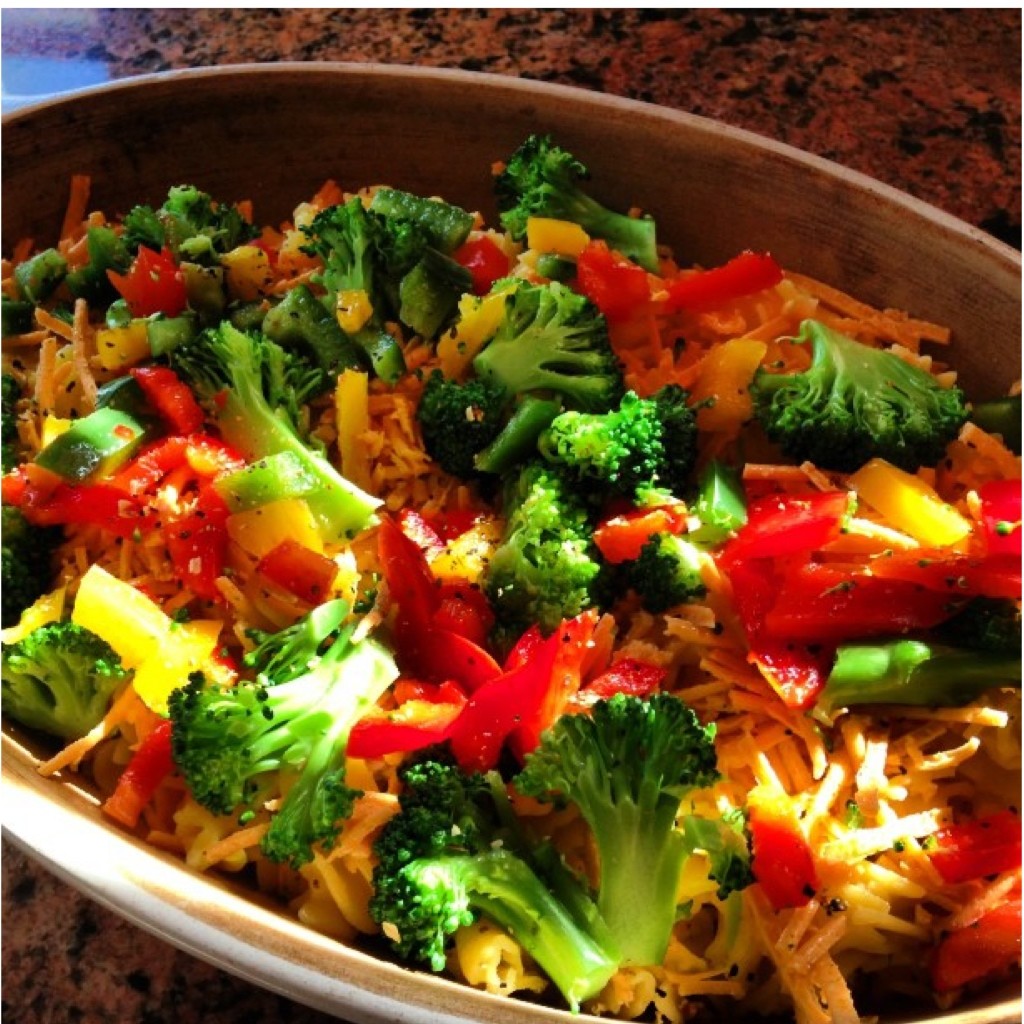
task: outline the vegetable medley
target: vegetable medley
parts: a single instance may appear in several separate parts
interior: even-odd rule
[[[50,249],[24,241],[3,265],[3,714],[56,740],[42,773],[73,769],[92,781],[105,814],[198,869],[241,873],[316,929],[489,991],[629,1020],[781,1014],[802,1022],[853,1021],[899,1004],[944,1006],[1013,976],[1021,957],[1020,707],[1021,577],[1020,393],[973,403],[941,356],[944,328],[863,303],[753,251],[707,269],[667,249],[651,216],[606,208],[592,197],[584,164],[538,134],[493,171],[500,221],[388,186],[349,192],[329,181],[281,226],[258,228],[248,201],[232,206],[186,184],[116,217],[88,210],[88,179],[75,178],[61,239]]]

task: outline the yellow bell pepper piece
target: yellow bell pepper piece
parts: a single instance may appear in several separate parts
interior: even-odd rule
[[[106,370],[113,371],[134,365],[150,357],[151,353],[146,324],[143,320],[120,327],[99,329],[95,334],[97,362]]]
[[[134,689],[147,706],[158,714],[167,714],[167,698],[173,690],[186,684],[190,673],[203,669],[216,649],[223,623],[217,620],[197,620],[174,625],[160,645],[136,669],[133,680]]]
[[[323,553],[323,544],[315,519],[306,502],[301,499],[282,499],[245,512],[236,513],[228,518],[226,526],[229,537],[250,555],[260,559],[288,538],[318,553]]]
[[[861,499],[885,518],[887,524],[911,536],[925,546],[934,547],[953,546],[966,539],[971,533],[971,523],[941,498],[935,490],[919,477],[906,472],[879,458],[874,458],[850,477],[847,481]]]
[[[152,655],[163,642],[173,623],[158,605],[135,587],[115,577],[98,565],[93,565],[81,579],[72,614],[72,621],[97,634],[117,652],[126,668],[134,669]]]
[[[431,572],[439,579],[456,578],[474,583],[479,582],[496,548],[502,539],[503,529],[500,520],[482,520],[465,532],[449,542],[443,550],[430,563]]]
[[[61,620],[63,613],[67,588],[62,586],[47,594],[42,595],[28,608],[23,611],[17,624],[0,631],[0,641],[5,644],[18,642],[40,627]]]
[[[711,432],[729,432],[737,429],[753,415],[753,404],[749,391],[750,384],[767,351],[767,345],[762,342],[740,338],[727,341],[711,349],[700,363],[699,376],[690,397],[694,403],[714,398],[714,404],[698,409],[697,422],[699,429]]]
[[[366,291],[359,289],[343,289],[338,292],[336,300],[336,319],[342,330],[349,334],[357,332],[369,321],[373,314],[373,306]]]
[[[572,222],[553,218],[529,217],[527,221],[527,244],[529,248],[541,253],[549,253],[571,258],[577,258],[590,242],[590,236],[579,225]]]
[[[262,297],[273,280],[268,254],[262,248],[252,245],[242,245],[221,256],[221,264],[225,269],[226,285],[231,295],[241,301],[254,301]]]
[[[362,371],[347,369],[339,375],[335,391],[336,423],[341,474],[364,491],[369,491],[371,483],[369,459],[362,436],[369,428],[368,393],[368,374]]]
[[[69,419],[58,417],[51,414],[47,414],[44,419],[41,430],[40,441],[41,448],[44,448],[54,440],[69,429],[73,421]]]
[[[438,342],[436,349],[440,368],[447,378],[460,378],[472,360],[495,333],[503,319],[507,295],[516,286],[511,283],[507,289],[478,298],[467,293],[459,301],[459,317],[456,323]]]

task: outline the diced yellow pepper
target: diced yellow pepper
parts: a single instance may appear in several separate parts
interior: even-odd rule
[[[369,428],[368,393],[368,374],[357,370],[347,369],[339,375],[335,391],[336,425],[341,474],[364,491],[368,491],[371,485],[369,457],[362,436]]]
[[[438,342],[437,351],[440,368],[446,377],[459,379],[481,348],[495,333],[502,321],[508,293],[516,286],[511,283],[508,288],[479,298],[469,294],[463,296],[459,302],[459,317],[456,323]]]
[[[849,478],[848,482],[860,498],[884,517],[888,525],[909,535],[925,546],[934,547],[955,546],[971,534],[971,523],[955,509],[943,500],[936,491],[923,480],[879,458],[871,460]]]
[[[349,334],[357,332],[369,321],[373,314],[373,307],[367,292],[361,289],[342,289],[337,293],[336,304],[336,319],[342,330]]]
[[[72,614],[72,621],[99,635],[117,652],[126,668],[136,668],[160,647],[173,622],[157,604],[135,587],[115,577],[98,565],[92,565],[81,579]]]
[[[217,645],[223,624],[217,620],[197,620],[174,625],[172,630],[166,634],[165,639],[136,669],[133,680],[134,689],[147,706],[157,714],[167,714],[167,698],[173,690],[186,684],[190,673],[204,669]]]
[[[54,440],[69,429],[73,421],[70,419],[58,417],[51,414],[47,414],[44,419],[41,430],[40,441],[40,447],[45,448]]]
[[[443,550],[430,563],[431,572],[439,579],[456,578],[475,583],[480,580],[496,548],[502,539],[503,527],[499,520],[482,520],[465,532],[450,541]]]
[[[715,404],[700,408],[697,413],[697,425],[702,430],[712,432],[727,432],[736,430],[753,415],[753,402],[748,390],[753,376],[768,350],[764,342],[740,338],[727,341],[712,348],[700,362],[699,377],[691,392],[691,399],[695,403],[713,399]]]
[[[527,244],[529,248],[541,253],[549,253],[571,258],[577,258],[590,242],[590,237],[581,226],[572,222],[553,218],[529,217],[527,221]]]
[[[245,512],[236,513],[228,518],[226,526],[229,537],[248,553],[257,558],[262,558],[286,539],[290,539],[318,553],[323,553],[323,544],[315,519],[306,502],[301,499],[282,499]]]
[[[47,594],[42,595],[28,608],[23,611],[17,624],[0,631],[0,641],[5,644],[15,643],[23,639],[35,630],[50,623],[59,621],[62,617],[65,603],[66,587],[62,586]]]
[[[225,268],[227,288],[232,296],[241,301],[254,301],[262,297],[273,280],[268,254],[261,248],[254,245],[242,245],[221,256],[221,264]]]
[[[114,371],[136,364],[151,357],[146,322],[139,320],[120,327],[99,329],[95,334],[97,360],[104,369]]]

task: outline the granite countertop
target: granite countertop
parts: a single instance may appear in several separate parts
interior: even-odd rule
[[[2,14],[3,102],[6,111],[31,97],[137,74],[191,66],[245,62],[340,60],[449,67],[549,81],[664,104],[776,138],[860,171],[923,199],[1019,248],[1021,243],[1021,20],[1020,10],[639,10],[369,9],[7,10]],[[143,933],[69,888],[5,842],[3,852],[3,1014],[14,1024],[115,1021],[124,1024],[321,1021],[331,1019],[231,977]]]

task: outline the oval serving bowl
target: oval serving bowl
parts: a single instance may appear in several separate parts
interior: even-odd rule
[[[350,188],[377,182],[444,197],[495,220],[488,169],[532,132],[549,132],[592,169],[594,194],[614,205],[640,204],[658,220],[659,236],[685,262],[715,265],[746,248],[769,249],[784,266],[831,283],[872,304],[900,309],[953,328],[951,360],[971,398],[993,397],[1020,375],[1020,255],[978,230],[873,180],[769,140],[683,113],[568,88],[469,73],[368,65],[280,64],[195,70],[133,79],[25,108],[3,121],[3,252],[27,235],[44,246],[58,234],[72,174],[92,175],[91,208],[117,213],[136,203],[159,203],[169,187],[186,181],[227,200],[252,199],[258,223],[275,223],[330,177]],[[498,1021],[520,1024],[585,1020],[556,1010],[501,1000],[437,977],[410,971],[312,932],[250,891],[216,876],[198,876],[177,860],[124,833],[103,818],[93,795],[73,776],[58,782],[43,779],[34,771],[41,750],[14,728],[3,727],[3,824],[7,835],[58,875],[143,928],[226,970],[309,1005],[361,1023]],[[1003,990],[947,1013],[898,1019],[966,1024],[999,1024],[1021,1018],[1020,992]]]

